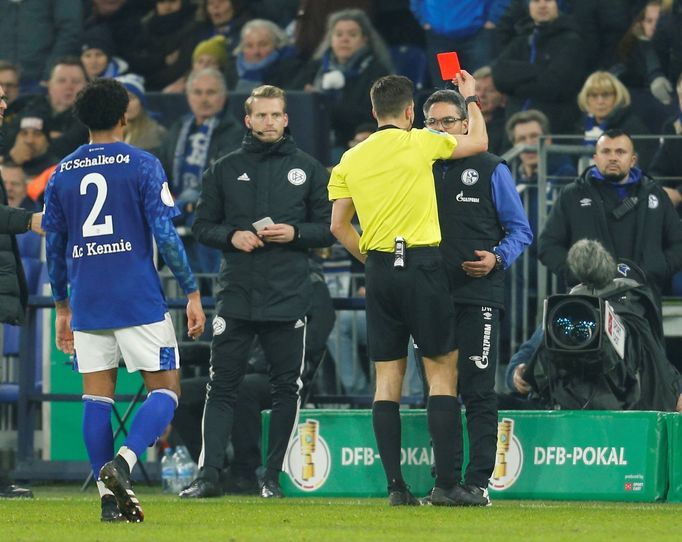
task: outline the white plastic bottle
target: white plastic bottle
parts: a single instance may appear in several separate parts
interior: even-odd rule
[[[164,493],[177,493],[178,479],[178,472],[176,459],[174,457],[172,448],[166,448],[164,451],[164,456],[161,462],[161,467],[162,489]]]
[[[176,462],[177,470],[177,474],[178,492],[186,488],[195,478],[197,471],[197,467],[190,455],[186,447],[181,445],[177,447],[173,456]]]

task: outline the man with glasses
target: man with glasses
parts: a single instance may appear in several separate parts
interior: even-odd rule
[[[457,403],[455,460],[457,485],[450,495],[451,505],[484,506],[490,504],[486,487],[495,465],[497,436],[497,399],[494,391],[500,320],[500,312],[504,310],[505,271],[532,241],[533,236],[510,170],[500,157],[485,151],[472,156],[451,160],[439,160],[433,166],[442,239],[440,247],[450,283],[456,318],[454,326],[459,352],[458,366],[459,392],[466,409],[469,444],[469,463],[462,483],[463,444],[461,418]],[[423,107],[426,125],[430,128],[445,132],[458,138],[467,133],[469,122],[464,97],[452,90],[439,90],[429,97]]]

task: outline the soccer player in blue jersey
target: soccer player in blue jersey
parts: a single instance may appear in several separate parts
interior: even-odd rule
[[[83,376],[83,434],[93,472],[100,474],[97,484],[101,496],[103,521],[122,519],[141,523],[144,514],[130,484],[130,473],[140,456],[161,434],[173,417],[180,391],[178,349],[174,330],[153,260],[153,236],[164,260],[174,274],[188,298],[187,313],[189,337],[196,338],[204,331],[205,318],[198,289],[181,242],[171,220],[177,213],[161,163],[151,154],[121,142],[128,100],[126,88],[114,80],[99,79],[88,86],[77,96],[75,114],[90,129],[90,142],[62,160],[48,183],[43,227],[47,232],[47,263],[56,309],[56,344],[61,351],[74,354],[74,365]],[[127,437],[115,458],[111,418],[118,363],[122,355],[129,372],[140,370],[149,393],[133,420]],[[73,262],[67,272],[67,257]]]

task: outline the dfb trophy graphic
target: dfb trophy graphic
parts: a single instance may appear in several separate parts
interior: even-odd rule
[[[515,433],[515,420],[508,418],[502,418],[498,424],[497,443],[496,462],[493,474],[490,480],[489,487],[494,490],[501,491],[505,490],[511,487],[520,476],[523,466],[523,448],[521,443]]]
[[[493,476],[494,479],[500,479],[505,477],[507,473],[507,455],[509,451],[513,426],[513,420],[505,418],[498,423],[497,446],[497,459]]]
[[[289,443],[284,460],[284,469],[296,489],[306,492],[314,492],[324,485],[328,478],[332,467],[330,450],[321,432],[320,421],[312,419],[308,419],[298,425],[298,433]]]
[[[301,454],[303,459],[302,466],[302,478],[305,482],[315,477],[315,467],[313,459],[313,455],[315,452],[318,438],[319,424],[318,420],[309,420],[299,425],[299,442]]]

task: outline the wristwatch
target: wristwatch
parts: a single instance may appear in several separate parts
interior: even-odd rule
[[[471,103],[475,103],[480,109],[480,105],[481,106],[479,97],[477,95],[473,95],[466,98],[465,99],[465,105],[467,106]]]
[[[493,250],[493,254],[495,255],[496,261],[495,269],[498,270],[503,270],[504,268],[504,262],[500,254],[494,249]]]

